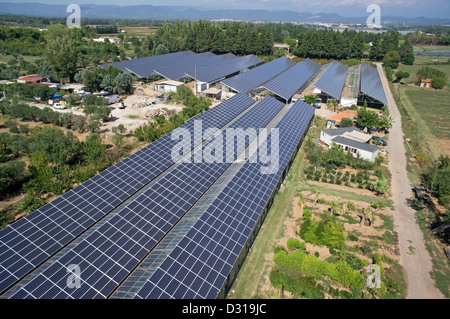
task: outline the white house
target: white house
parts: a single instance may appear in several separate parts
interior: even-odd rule
[[[353,156],[356,157],[359,155],[359,157],[365,160],[372,162],[377,158],[379,150],[378,146],[369,143],[367,142],[371,139],[371,135],[365,133],[353,127],[344,127],[346,128],[327,129],[321,131],[320,140],[331,148],[333,143],[337,144],[339,147],[344,149],[345,152],[350,151]]]
[[[158,83],[155,83],[154,86],[155,90],[156,90],[167,93],[172,92],[176,92],[178,87],[184,84],[182,82],[170,80],[166,80]]]

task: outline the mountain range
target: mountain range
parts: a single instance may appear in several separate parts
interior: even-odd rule
[[[255,10],[199,9],[199,7],[167,6],[138,5],[134,6],[101,5],[88,4],[80,4],[81,12],[81,18],[139,19],[160,20],[168,19],[169,20],[177,19],[196,20],[201,19],[212,20],[227,19],[253,21],[266,21],[270,22],[285,21],[307,23],[309,22],[365,24],[367,17],[344,17],[337,14],[323,13],[315,14],[307,12],[283,11]],[[66,12],[67,5],[32,3],[10,3],[6,2],[0,4],[0,14],[4,14],[47,17],[67,17],[71,14]],[[444,19],[420,17],[415,18],[399,17],[392,17],[384,16],[382,24],[392,23],[413,25],[422,24],[450,24],[450,19]]]

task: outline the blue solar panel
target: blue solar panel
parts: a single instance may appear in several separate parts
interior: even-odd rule
[[[155,66],[168,65],[176,63],[180,61],[180,59],[185,59],[192,55],[195,55],[195,53],[191,51],[183,51],[181,52],[171,53],[163,55],[146,57],[144,58],[115,62],[108,64],[104,64],[100,66],[105,67],[109,65],[120,68],[125,71],[129,72],[133,72],[141,77],[147,77],[153,74]]]
[[[368,95],[377,100],[385,104],[386,105],[388,103],[380,77],[379,73],[377,69],[366,64],[362,62],[361,66],[360,89],[361,92]]]
[[[214,182],[230,164],[226,160],[219,163],[184,163],[178,164],[171,170],[117,210],[108,216],[107,220],[101,223],[47,268],[43,272],[21,288],[36,298],[54,298],[56,293],[60,296],[83,298],[101,297],[106,298],[130,272],[155,246]],[[273,98],[267,97],[230,125],[228,129],[244,128],[237,135],[246,136],[246,128],[264,127],[278,112],[285,105]],[[88,288],[82,295],[80,291],[69,288],[66,283],[67,274],[63,271],[71,264],[77,264],[87,277],[82,277],[82,281]],[[249,140],[244,144],[235,144],[234,157],[247,147]],[[195,153],[206,151],[213,139]],[[18,291],[17,296],[22,296],[23,292]],[[12,298],[16,297],[15,293]]]
[[[199,219],[137,293],[136,298],[216,298],[226,281],[245,244],[252,234],[271,195],[275,189],[289,161],[296,150],[314,114],[314,108],[302,101],[297,101],[278,124],[279,134],[279,168],[275,174],[261,174],[261,164],[246,162]]]
[[[271,79],[295,65],[296,63],[284,57],[279,58],[267,63],[223,81],[222,83],[236,91],[242,93],[247,93],[256,88],[271,80]]]
[[[336,61],[333,61],[319,79],[314,86],[332,97],[337,100],[339,100],[344,86],[348,71],[349,67],[340,63]]]
[[[196,77],[198,81],[209,83],[222,79],[235,73],[237,73],[247,68],[249,68],[259,64],[264,61],[254,56],[246,56],[241,58],[229,59],[219,63],[209,65],[197,66],[197,70],[193,65],[186,73],[192,78]]]
[[[320,69],[320,64],[317,63],[309,59],[306,59],[291,68],[264,85],[264,88],[286,100],[288,100],[307,83],[310,78]]]
[[[113,166],[105,170],[82,184],[0,231],[0,293],[25,275],[91,226],[173,164],[171,157],[172,148],[179,141],[171,139],[171,134],[167,134],[159,139]],[[220,128],[238,115],[256,101],[243,94],[239,94],[228,100],[186,122],[182,127],[194,133],[195,120],[201,120],[203,133],[209,128]],[[204,140],[214,133],[209,131],[209,135],[203,135]],[[196,141],[191,139],[191,149]]]

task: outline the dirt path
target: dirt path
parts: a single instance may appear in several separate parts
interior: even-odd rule
[[[407,284],[407,299],[432,299],[443,298],[442,294],[435,286],[430,274],[432,268],[432,264],[430,256],[426,248],[422,232],[416,221],[414,210],[407,205],[407,199],[412,196],[411,185],[407,175],[406,166],[406,153],[401,123],[401,116],[395,103],[386,78],[382,69],[381,64],[377,65],[389,105],[389,111],[394,120],[392,130],[391,128],[387,149],[389,153],[389,169],[392,176],[391,185],[392,198],[394,202],[394,221],[396,230],[398,234],[400,254],[400,263],[405,269]]]

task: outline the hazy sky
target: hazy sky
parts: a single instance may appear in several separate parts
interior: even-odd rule
[[[195,6],[199,8],[210,9],[218,8],[241,9],[256,9],[279,10],[285,10],[316,13],[324,12],[329,13],[335,13],[344,16],[355,17],[369,16],[366,9],[369,4],[379,4],[381,8],[381,14],[388,16],[395,16],[416,17],[420,16],[442,18],[448,18],[450,15],[450,0],[166,0],[162,1],[148,0],[58,0],[0,0],[0,7],[2,2],[11,2],[15,3],[32,2],[51,4],[87,4],[142,5],[142,4],[159,5]]]

